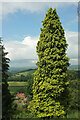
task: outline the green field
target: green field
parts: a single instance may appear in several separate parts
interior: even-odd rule
[[[25,82],[8,82],[8,85],[11,86],[24,86],[28,84]]]
[[[28,81],[32,81],[33,77],[33,73],[35,72],[35,69],[31,69],[29,70],[16,73],[10,73],[12,74],[9,73],[8,83],[9,87],[7,88],[11,91],[9,92],[14,95],[15,94],[17,94],[17,92],[24,92],[26,95],[26,92],[27,88],[26,90],[27,85],[31,82]],[[28,82],[29,82],[29,83],[28,84]]]
[[[21,92],[19,91],[24,92],[25,92],[25,86],[22,87],[18,86],[16,87],[15,85],[14,87],[10,86],[7,88],[9,89],[11,94],[14,95],[15,94],[16,96],[17,92]]]
[[[30,69],[32,70],[23,71],[18,73],[12,74],[9,73],[8,83],[9,82],[15,82],[13,81],[20,82],[25,82],[26,81],[27,83],[27,79],[28,80],[32,77],[34,72],[35,72],[35,69]]]

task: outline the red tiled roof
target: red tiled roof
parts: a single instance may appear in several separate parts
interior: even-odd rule
[[[25,98],[25,97],[24,93],[19,93],[18,91],[17,96],[17,97],[24,98]]]

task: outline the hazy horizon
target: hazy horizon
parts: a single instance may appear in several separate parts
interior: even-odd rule
[[[9,63],[10,67],[26,67],[31,66],[36,67],[36,62],[39,60],[37,59],[20,59],[16,60],[11,60]],[[74,63],[70,65],[77,65],[77,66],[79,65],[74,62]]]

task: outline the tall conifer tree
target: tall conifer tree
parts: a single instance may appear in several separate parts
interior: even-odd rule
[[[6,55],[9,53],[5,52],[4,53],[4,48],[2,44],[1,43],[1,37],[0,39],[0,44],[1,48],[0,46],[1,49],[0,50],[3,52],[0,52],[1,53],[0,57],[1,55],[2,59],[0,62],[2,62],[2,118],[5,120],[9,120],[11,116],[12,112],[11,114],[12,110],[11,105],[13,100],[12,99],[13,97],[11,95],[9,90],[8,89],[8,82],[7,84],[8,76],[8,72],[7,74],[9,66],[8,64],[9,62],[9,58],[6,58]]]
[[[66,55],[66,52],[68,44],[66,42],[64,30],[62,26],[58,16],[55,8],[53,11],[51,7],[46,14],[44,21],[42,21],[43,28],[41,28],[40,40],[38,41],[37,46],[37,54],[39,58],[38,62],[37,63],[38,68],[34,74],[33,93],[33,99],[32,101],[33,105],[31,109],[38,117],[44,118],[49,117],[47,118],[58,117],[64,117],[67,111],[69,103],[68,100],[68,96],[69,96],[67,87],[69,83],[67,79],[67,68],[69,65],[69,59]],[[29,107],[30,109],[30,106]]]

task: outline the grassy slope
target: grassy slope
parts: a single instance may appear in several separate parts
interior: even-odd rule
[[[11,78],[15,79],[19,77],[21,77],[21,75],[25,76],[25,77],[30,74],[32,75],[35,71],[37,69],[31,69],[29,70],[28,70],[16,73],[11,75],[9,78],[10,80]],[[10,73],[9,72],[9,74],[10,74]]]

